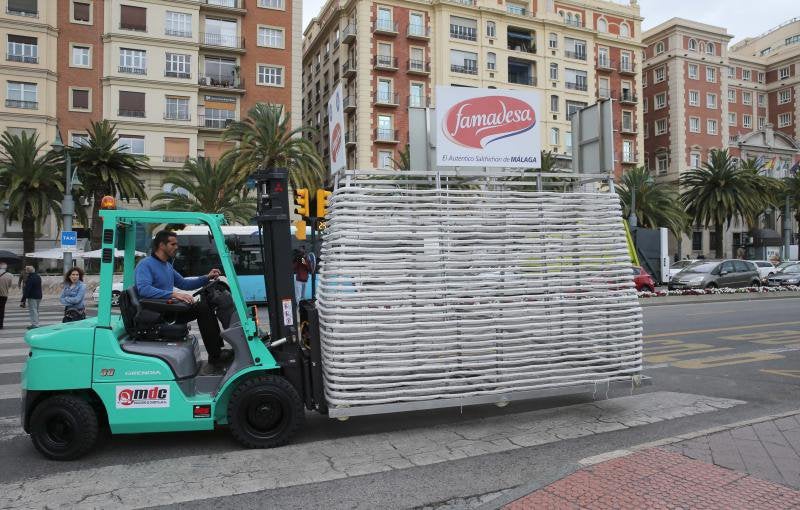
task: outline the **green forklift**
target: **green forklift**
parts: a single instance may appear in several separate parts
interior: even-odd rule
[[[226,222],[221,215],[202,213],[105,209],[100,212],[103,222],[100,276],[101,287],[97,317],[33,329],[24,337],[31,350],[22,373],[22,423],[37,450],[49,459],[74,460],[92,451],[101,435],[210,430],[227,425],[236,441],[249,448],[267,448],[282,445],[303,425],[306,408],[326,414],[319,340],[319,324],[313,300],[300,302],[298,327],[298,305],[295,301],[292,276],[287,173],[283,168],[258,171],[251,179],[257,190],[257,223],[261,234],[269,317],[269,332],[261,333],[256,307],[248,308],[238,284],[233,263],[220,226]],[[134,253],[138,229],[161,224],[207,225],[227,280],[215,279],[194,293],[216,313],[222,325],[222,339],[233,349],[233,357],[221,367],[202,360],[198,340],[185,325],[170,319],[190,306],[183,303],[139,298],[134,283]],[[123,284],[119,313],[112,313],[112,285],[114,269],[114,248],[124,245]]]

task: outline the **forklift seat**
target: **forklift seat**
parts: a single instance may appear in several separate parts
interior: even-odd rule
[[[140,299],[136,287],[132,286],[124,291],[119,298],[119,306],[124,326],[131,339],[140,340],[173,342],[184,340],[188,335],[189,328],[187,324],[170,324],[167,320],[167,315],[190,311],[191,305],[182,302],[172,303],[163,300],[151,299]]]

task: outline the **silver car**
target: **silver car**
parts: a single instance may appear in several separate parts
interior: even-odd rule
[[[752,262],[736,259],[712,260],[698,262],[686,268],[673,277],[668,286],[669,290],[719,288],[732,288],[754,286],[759,286],[761,282],[759,272]]]

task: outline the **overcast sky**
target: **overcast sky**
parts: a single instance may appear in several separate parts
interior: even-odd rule
[[[746,37],[758,35],[794,17],[800,16],[800,3],[796,0],[759,0],[755,2],[751,0],[640,0],[644,31],[672,17],[680,17],[727,28],[729,34],[734,36],[733,43]],[[303,26],[305,27],[312,17],[316,16],[325,0],[303,0]]]

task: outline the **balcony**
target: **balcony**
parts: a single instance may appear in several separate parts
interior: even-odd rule
[[[356,97],[354,96],[346,96],[343,100],[343,107],[345,112],[353,111],[356,109],[357,105]]]
[[[564,22],[566,25],[578,28],[583,28],[585,27],[585,23],[580,19],[566,18],[565,17]]]
[[[353,42],[356,38],[356,27],[353,23],[348,23],[344,29],[342,33],[342,41],[346,44]]]
[[[636,159],[636,155],[631,153],[624,153],[623,151],[622,158],[622,163],[625,164],[634,164],[637,162]]]
[[[596,66],[598,70],[607,71],[613,71],[615,68],[615,62],[607,57],[603,58],[604,57],[598,57]]]
[[[164,120],[177,121],[191,121],[191,117],[188,112],[181,112],[177,113],[173,112],[168,113],[164,114]]]
[[[407,37],[414,39],[422,39],[426,40],[430,38],[430,29],[425,26],[417,24],[409,24],[407,31]]]
[[[509,75],[508,82],[512,84],[517,84],[531,86],[537,86],[537,77],[521,76]]]
[[[244,47],[244,38],[225,34],[200,32],[200,42],[201,46],[214,48],[215,49],[226,48],[235,51],[243,51]]]
[[[165,70],[164,77],[174,78],[187,79],[191,79],[191,73],[189,72],[185,72],[173,71]]]
[[[165,30],[165,35],[169,36],[187,38],[192,38],[192,31],[187,31],[175,29],[167,27]]]
[[[471,41],[477,41],[477,29],[475,28],[462,26],[460,25],[450,24],[450,38]]]
[[[342,72],[343,76],[348,77],[355,75],[357,71],[355,63],[348,60],[343,63],[342,68]]]
[[[393,129],[388,129],[377,128],[375,131],[375,142],[386,143],[393,143],[395,144],[399,142],[398,137],[398,131]]]
[[[6,59],[8,61],[25,63],[38,64],[38,56],[34,56],[18,54],[14,53],[8,53]]]
[[[408,95],[408,106],[418,108],[425,108],[430,106],[430,98],[427,96],[420,96]]]
[[[394,57],[383,55],[376,55],[373,60],[373,64],[375,69],[388,70],[398,70],[398,61],[396,57]]]
[[[527,7],[511,3],[507,3],[507,12],[514,15],[523,16],[531,16],[531,11],[526,8]]]
[[[236,120],[231,118],[209,118],[201,114],[199,117],[198,127],[201,129],[212,130],[223,130],[232,124]]]
[[[397,93],[387,92],[377,92],[374,97],[374,102],[376,106],[387,106],[394,107],[399,106],[399,97]]]
[[[357,140],[356,133],[355,131],[349,131],[345,133],[345,145],[355,145]]]
[[[526,53],[536,54],[537,50],[535,44],[531,45],[519,44],[514,44],[509,40],[507,47],[508,51],[509,50]]]
[[[32,109],[38,109],[38,101],[26,101],[10,99],[5,99],[5,106],[9,108]]]
[[[565,82],[565,88],[569,90],[587,91],[587,83],[585,82]]]
[[[234,91],[244,91],[243,81],[240,77],[220,75],[202,75],[198,77],[198,85],[203,88],[218,89],[224,89]]]
[[[413,74],[429,75],[431,71],[430,67],[430,63],[419,60],[409,60],[407,63],[407,67],[408,73]]]
[[[470,6],[472,7],[476,6],[476,0],[449,0],[453,3],[461,5]]]
[[[118,116],[122,117],[139,118],[143,118],[146,116],[144,110],[138,110],[118,109]]]
[[[636,75],[635,65],[632,62],[626,61],[621,61],[620,63],[619,70],[620,74]]]
[[[125,74],[146,75],[146,68],[135,67],[123,66],[118,66],[118,72]]]
[[[571,51],[566,49],[564,53],[566,58],[569,58],[573,59],[586,61],[587,59],[587,55],[585,51],[581,52]]]
[[[476,61],[475,63],[464,65],[451,64],[450,69],[451,67],[451,72],[463,74],[476,75],[478,74],[477,63]]]
[[[398,23],[391,20],[387,20],[377,19],[373,24],[373,33],[378,33],[388,35],[393,35],[393,36],[398,34]]]
[[[637,104],[638,100],[636,95],[629,91],[624,91],[620,93],[619,98],[620,103],[629,104]]]
[[[201,10],[234,13],[244,13],[246,12],[243,6],[243,0],[199,0]]]
[[[184,163],[189,159],[189,155],[164,155],[162,161],[165,163]]]

